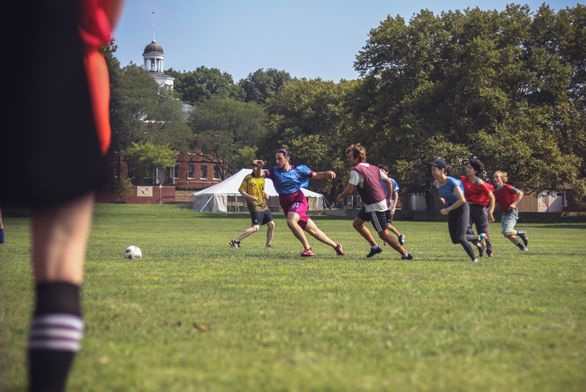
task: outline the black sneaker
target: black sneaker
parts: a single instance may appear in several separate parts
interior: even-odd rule
[[[398,236],[398,240],[400,244],[400,245],[404,245],[405,243],[405,236],[401,234],[401,235]]]
[[[229,240],[229,245],[234,248],[240,248],[240,241],[235,240],[231,240],[230,242]]]
[[[378,246],[375,248],[371,248],[369,253],[365,256],[368,258],[370,258],[376,255],[377,254],[382,253],[383,250]]]
[[[406,254],[401,256],[401,260],[412,260],[413,258],[412,254],[408,253]]]
[[[526,232],[518,232],[518,235],[522,240],[525,246],[527,247],[528,243],[528,237]]]

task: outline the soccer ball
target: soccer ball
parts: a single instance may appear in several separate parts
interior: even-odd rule
[[[127,247],[124,253],[125,260],[126,259],[132,260],[137,259],[141,259],[142,255],[142,252],[140,248],[136,246],[132,245]]]

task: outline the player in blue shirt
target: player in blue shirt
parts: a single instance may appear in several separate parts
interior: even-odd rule
[[[460,243],[470,258],[474,263],[479,262],[469,241],[475,242],[483,239],[475,235],[466,235],[469,224],[469,207],[464,196],[464,188],[460,180],[449,176],[447,164],[441,159],[437,159],[431,163],[431,173],[440,198],[446,207],[441,209],[440,214],[448,216],[448,226],[451,239],[454,244]]]
[[[331,247],[336,251],[337,255],[346,256],[341,243],[336,243],[320,230],[307,214],[308,205],[307,200],[301,189],[308,186],[310,178],[321,179],[329,178],[333,180],[336,176],[334,171],[314,172],[305,165],[294,166],[290,162],[291,155],[286,149],[281,149],[276,152],[275,157],[276,166],[271,169],[263,171],[263,175],[267,178],[272,180],[276,190],[279,195],[279,201],[287,219],[288,226],[297,239],[305,246],[301,256],[306,257],[313,256],[314,253],[305,235],[304,230],[308,232],[313,237]]]

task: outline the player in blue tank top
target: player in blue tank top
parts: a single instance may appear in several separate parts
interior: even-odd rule
[[[309,180],[313,173],[312,171],[308,166],[304,165],[295,166],[291,165],[291,168],[287,171],[283,171],[277,165],[270,170],[267,177],[272,179],[276,190],[279,195],[287,195],[292,194],[298,191],[302,188],[307,188],[309,184]]]
[[[297,239],[305,246],[301,256],[306,257],[313,256],[314,253],[305,235],[305,231],[321,242],[333,248],[338,256],[342,256],[346,255],[341,244],[334,241],[318,228],[316,224],[311,220],[307,214],[308,205],[307,200],[301,189],[308,186],[310,178],[321,179],[333,179],[337,176],[334,171],[314,172],[305,165],[293,166],[290,162],[291,155],[286,149],[280,149],[275,154],[275,161],[276,165],[270,170],[263,171],[262,174],[267,178],[272,180],[276,190],[279,195],[279,202],[287,218],[287,223],[289,228]],[[261,161],[261,165],[265,163]]]
[[[474,263],[479,262],[470,243],[471,242],[477,242],[482,240],[479,236],[467,234],[469,223],[469,207],[464,196],[464,188],[462,182],[458,179],[448,176],[448,168],[446,163],[441,159],[437,159],[430,163],[431,167],[431,174],[434,179],[434,184],[437,189],[440,198],[447,207],[441,209],[440,214],[448,216],[448,226],[451,239],[454,244],[461,244],[470,258]]]

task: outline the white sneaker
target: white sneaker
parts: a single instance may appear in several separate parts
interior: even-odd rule
[[[477,258],[472,261],[474,263],[478,263],[479,261],[479,259]]]

